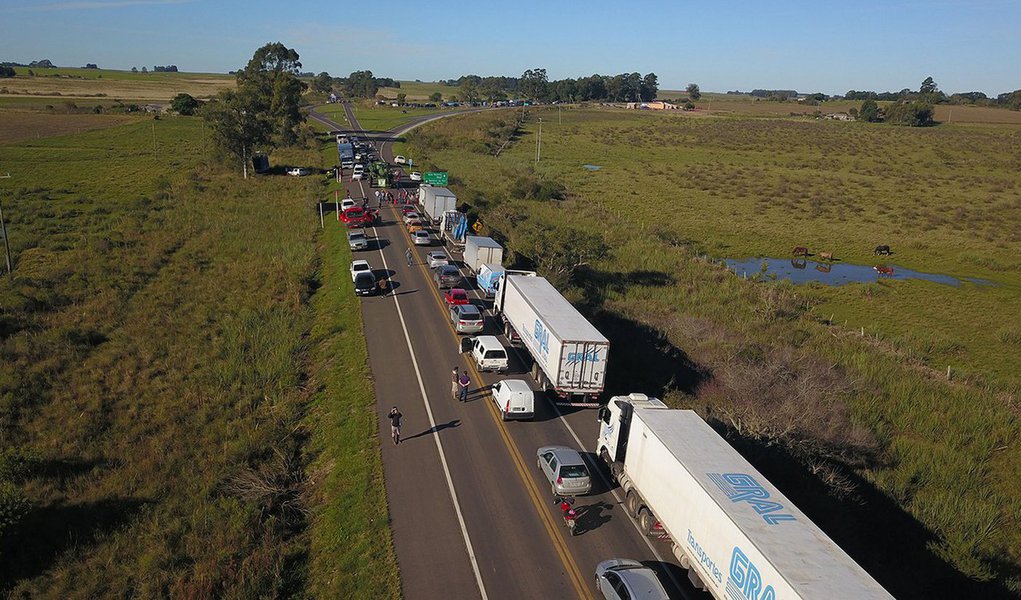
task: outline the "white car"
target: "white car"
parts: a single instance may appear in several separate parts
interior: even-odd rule
[[[287,174],[291,176],[306,176],[311,174],[312,172],[311,168],[303,167],[292,167],[287,169]]]
[[[404,156],[398,155],[394,157],[394,163],[397,164],[407,164],[407,160]]]
[[[406,225],[411,223],[416,220],[421,220],[421,216],[415,211],[410,211],[404,214],[403,220]]]
[[[345,211],[350,208],[354,208],[360,204],[352,198],[344,198],[341,203],[341,211]]]
[[[417,171],[412,171],[409,176],[409,179],[414,182],[420,182],[424,179],[421,173]]]
[[[364,175],[364,166],[358,164],[354,166],[352,174],[352,180],[361,180]]]
[[[366,272],[372,273],[372,268],[366,260],[356,260],[351,263],[350,272],[353,282],[359,273]]]

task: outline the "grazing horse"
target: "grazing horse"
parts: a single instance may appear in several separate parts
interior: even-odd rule
[[[893,267],[881,265],[874,266],[874,270],[878,273],[880,277],[886,276],[887,277],[891,277],[894,275],[894,271]]]
[[[799,246],[793,248],[792,253],[793,256],[807,256],[809,253],[808,248]]]
[[[831,261],[833,261],[833,253],[831,252],[820,252],[818,257],[822,260]]]
[[[878,245],[874,251],[874,255],[891,255],[891,250],[889,245]]]

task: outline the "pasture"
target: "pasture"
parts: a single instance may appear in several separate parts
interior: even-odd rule
[[[525,132],[497,159],[482,144],[497,124],[497,114],[471,115],[428,125],[409,135],[407,152],[429,169],[450,171],[452,187],[479,213],[490,232],[519,254],[534,226],[575,227],[598,234],[610,247],[610,256],[583,269],[565,289],[617,346],[607,383],[616,392],[643,391],[664,395],[673,405],[694,407],[728,434],[730,439],[898,597],[925,594],[922,589],[897,583],[903,571],[944,578],[929,590],[987,596],[1020,592],[1021,515],[1020,455],[1010,450],[1021,431],[1017,416],[1021,366],[1021,336],[1015,315],[1021,314],[1021,186],[1014,128],[957,125],[918,129],[790,118],[710,117],[603,109],[532,110]],[[719,265],[719,258],[789,255],[795,246],[833,254],[834,262],[901,265],[922,271],[988,279],[995,285],[953,287],[929,282],[882,279],[838,287],[798,286],[757,277],[743,280]],[[565,200],[539,200],[526,195],[544,181],[563,184]],[[542,161],[535,165],[537,119],[542,116]],[[891,245],[892,256],[872,256],[879,244]]]
[[[365,131],[388,131],[409,122],[418,117],[436,114],[450,109],[430,108],[394,107],[388,105],[384,106],[378,106],[369,102],[363,101],[350,104],[359,124]],[[316,110],[326,115],[337,123],[345,124],[346,118],[342,104],[326,104],[317,106]]]
[[[460,86],[447,86],[437,82],[400,81],[401,88],[386,87],[380,88],[376,94],[395,101],[398,93],[403,93],[407,95],[407,101],[414,102],[426,102],[433,93],[439,92],[442,96],[444,101],[450,100],[453,96],[457,96],[460,92]]]
[[[80,69],[73,68],[33,69],[17,66],[15,78],[0,79],[0,97],[41,96],[75,100],[89,98],[100,98],[112,102],[116,99],[143,101],[168,101],[179,93],[187,93],[197,98],[206,99],[216,95],[221,90],[235,88],[235,79],[232,75],[220,74],[151,72],[147,73],[133,73],[129,71]]]
[[[69,114],[53,114],[36,111],[20,110],[22,111],[0,108],[0,115],[4,120],[4,127],[0,128],[0,145],[13,143],[24,140],[39,139],[61,135],[75,134],[90,130],[112,127],[139,120],[143,117],[123,115]]]
[[[350,259],[340,231],[325,236],[312,215],[323,188],[321,178],[259,177],[246,181],[201,158],[207,154],[200,121],[189,117],[129,122],[82,133],[0,145],[0,167],[14,176],[0,181],[16,271],[0,283],[0,446],[24,456],[28,467],[15,483],[33,504],[23,523],[0,542],[0,590],[6,594],[51,598],[117,596],[196,597],[360,596],[365,589],[393,591],[396,568],[389,545],[378,453],[362,454],[376,442],[372,390],[364,376],[366,363],[360,320],[343,264]],[[320,148],[280,153],[295,164],[319,164]]]

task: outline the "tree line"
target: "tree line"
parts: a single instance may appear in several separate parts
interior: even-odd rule
[[[619,74],[614,76],[595,74],[587,77],[550,80],[545,68],[527,69],[518,77],[494,76],[483,77],[474,74],[464,75],[457,79],[444,80],[439,83],[460,88],[459,100],[470,102],[486,101],[495,102],[506,100],[510,97],[519,97],[538,102],[579,102],[584,101],[645,102],[654,100],[658,92],[658,79],[655,73],[649,73],[644,76],[637,72]]]

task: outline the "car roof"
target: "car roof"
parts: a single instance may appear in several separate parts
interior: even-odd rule
[[[439,272],[442,274],[451,273],[455,273],[460,274],[460,273],[457,267],[453,265],[447,264],[448,265],[443,265],[439,267]]]
[[[529,385],[525,380],[519,379],[505,379],[500,382],[511,391],[518,392],[532,392],[532,391]]]
[[[371,271],[363,271],[356,274],[355,279],[355,283],[359,280],[369,279],[370,277],[374,282],[375,278]]]
[[[625,566],[612,569],[619,576],[631,593],[631,597],[636,599],[647,598],[653,599],[668,598],[654,571],[647,567]]]
[[[552,452],[560,464],[568,464],[572,465],[576,464],[585,465],[580,453],[576,450],[567,446],[558,445],[539,447],[538,453]]]
[[[478,307],[472,304],[465,304],[463,305],[456,305],[456,310],[462,313],[473,313],[471,312],[482,314]]]
[[[413,234],[419,237],[424,237],[422,236],[428,237],[430,233],[424,230],[420,229],[416,231]]]
[[[440,251],[436,250],[438,251],[429,251],[428,256],[432,257],[447,258],[447,256],[445,252],[444,251]]]
[[[465,289],[461,288],[452,288],[447,292],[452,295],[460,293],[461,294],[467,295],[467,293]]]

